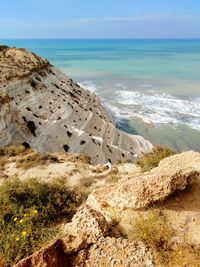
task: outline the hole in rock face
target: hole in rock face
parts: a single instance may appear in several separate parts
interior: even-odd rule
[[[41,78],[38,76],[36,76],[35,79],[41,82]]]
[[[46,73],[41,71],[42,72],[37,73],[41,76],[44,77],[46,76]]]
[[[67,131],[67,134],[70,138],[72,135],[73,134],[69,131]]]
[[[30,81],[30,85],[34,88],[36,88],[37,84],[37,83],[34,79]]]
[[[69,147],[66,143],[65,145],[63,145],[64,150],[67,152],[69,151]]]
[[[55,76],[55,74],[50,68],[49,73],[50,73]]]
[[[80,143],[80,145],[82,145],[86,143],[85,139],[84,141],[83,139]]]
[[[53,85],[58,89],[59,89],[59,86],[56,84]]]
[[[35,132],[37,128],[35,125],[36,124],[32,121],[28,121],[27,124],[27,128],[29,129],[33,136],[36,136]]]
[[[27,149],[31,148],[30,147],[29,143],[25,142],[23,142],[22,145],[23,146]]]

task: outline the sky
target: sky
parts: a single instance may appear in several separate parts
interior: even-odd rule
[[[55,0],[0,0],[0,38],[82,38],[175,38],[200,38],[200,0]]]

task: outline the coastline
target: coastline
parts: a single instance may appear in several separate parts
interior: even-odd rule
[[[198,141],[200,136],[200,132],[183,125],[175,128],[167,125],[157,126],[145,123],[141,119],[136,118],[129,120],[122,120],[118,125],[119,128],[131,134],[137,134],[142,136],[153,144],[157,144],[174,148],[177,152],[181,152],[185,151],[192,150],[199,152],[200,150],[200,144]]]
[[[143,135],[148,137],[151,142],[172,146],[180,151],[191,149],[200,151],[199,143],[200,133],[200,82],[198,70],[200,69],[200,40],[16,40],[4,40],[5,44],[25,47],[34,52],[47,58],[57,67],[65,72],[70,77],[84,85],[90,90],[95,92],[106,107],[116,119],[116,123],[121,122],[121,125],[129,119],[129,125],[128,129],[130,133],[138,132]],[[150,125],[143,122],[151,122]],[[152,128],[153,123],[156,127]],[[138,120],[140,117],[143,121]]]

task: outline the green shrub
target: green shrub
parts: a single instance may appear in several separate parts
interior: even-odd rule
[[[159,162],[163,159],[170,156],[175,155],[176,153],[173,149],[165,147],[159,146],[155,146],[153,149],[153,151],[147,154],[146,154],[140,159],[135,163],[139,166],[140,166],[143,172],[148,171],[158,166]]]
[[[17,261],[27,256],[35,251],[45,242],[52,239],[57,233],[56,224],[63,220],[69,221],[75,212],[77,208],[83,202],[83,196],[77,191],[70,190],[59,183],[55,184],[40,183],[34,179],[22,182],[18,179],[14,179],[11,181],[5,181],[0,188],[0,257],[4,264],[3,266],[10,266]]]

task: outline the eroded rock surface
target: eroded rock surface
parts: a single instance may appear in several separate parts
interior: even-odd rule
[[[100,102],[96,95],[83,88],[77,83],[70,79],[63,73],[49,64],[49,62],[23,49],[1,47],[0,52],[0,147],[12,144],[17,144],[24,143],[41,152],[56,152],[61,151],[86,154],[91,157],[93,163],[114,162],[118,160],[129,160],[134,162],[137,157],[144,153],[151,151],[152,147],[150,143],[140,136],[133,136],[116,129],[115,125],[112,119]]]
[[[137,175],[125,182],[94,190],[90,195],[86,203],[95,209],[105,213],[109,207],[117,210],[130,209],[138,210],[149,206],[149,205],[158,201],[162,201],[172,194],[176,191],[185,189],[188,184],[198,182],[200,175],[200,153],[189,151],[165,159],[160,162],[159,166],[146,173]]]
[[[67,235],[62,239],[59,239],[52,244],[45,248],[44,248],[18,263],[14,267],[69,267],[77,266],[82,267],[99,267],[104,266],[129,267],[144,266],[153,267],[151,251],[141,242],[131,242],[122,238],[114,238],[108,237],[110,225],[106,221],[104,217],[96,211],[85,205],[78,210],[72,221],[68,226],[68,230],[72,233]]]

